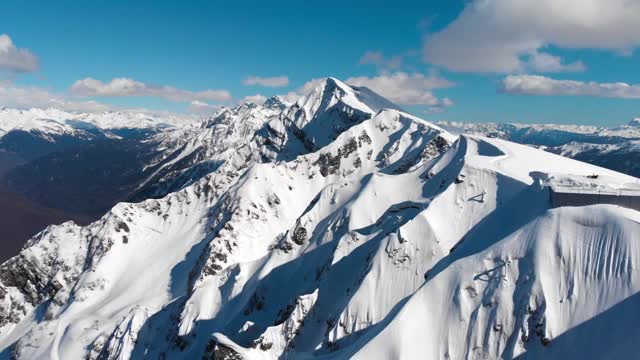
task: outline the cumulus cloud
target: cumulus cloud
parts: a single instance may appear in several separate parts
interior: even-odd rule
[[[197,100],[193,100],[189,105],[187,109],[187,111],[191,113],[202,114],[210,114],[215,112],[222,108],[221,107],[221,106],[213,104],[211,104],[201,101]]]
[[[106,83],[92,78],[86,78],[77,81],[73,84],[70,90],[72,94],[79,96],[98,96],[121,97],[144,96],[157,97],[176,102],[211,101],[223,102],[233,99],[228,90],[216,90],[192,91],[180,89],[170,86],[164,86],[147,84],[130,78],[115,78]]]
[[[296,101],[305,93],[296,91],[292,91],[285,94],[279,94],[278,96],[286,103],[292,104],[296,102]]]
[[[315,78],[306,82],[300,87],[293,91],[291,91],[285,94],[280,94],[278,95],[284,102],[289,103],[293,103],[297,101],[301,97],[309,93],[321,84],[327,78]]]
[[[266,96],[259,94],[255,94],[257,95],[246,96],[239,101],[240,104],[247,103],[262,104],[267,100]]]
[[[453,83],[435,74],[426,75],[419,73],[414,73],[410,74],[403,72],[398,72],[393,74],[384,74],[373,77],[353,77],[346,80],[346,83],[357,86],[364,86],[373,90],[382,96],[400,105],[426,105],[432,107],[447,107],[453,104],[451,100],[446,98],[442,99],[434,95],[432,91],[436,89],[452,87]]]
[[[38,61],[36,56],[26,49],[17,48],[10,37],[5,34],[0,34],[0,70],[5,70],[11,72],[20,73],[35,72],[38,68]]]
[[[65,93],[59,93],[46,88],[35,86],[27,86],[13,83],[10,81],[0,81],[0,106],[22,109],[33,108],[55,108],[67,111],[87,112],[98,113],[108,111],[132,111],[141,112],[153,115],[164,116],[186,116],[183,114],[178,114],[168,111],[138,107],[134,108],[120,106],[111,104],[107,104],[92,100],[80,100],[76,97],[72,97]],[[195,108],[190,106],[187,111],[196,113]]]
[[[524,95],[536,95],[549,96],[553,95],[568,96],[589,96],[596,97],[617,98],[640,99],[640,85],[633,85],[623,82],[609,83],[587,82],[568,80],[560,80],[538,75],[511,75],[503,79],[500,91],[506,93]]]
[[[423,56],[425,61],[456,71],[469,72],[507,73],[530,71],[545,72],[582,71],[586,68],[581,62],[568,62],[549,53],[548,47],[553,46],[561,48],[610,50],[622,53],[629,53],[640,44],[640,22],[636,20],[640,10],[640,2],[631,0],[474,0],[468,4],[456,20],[441,31],[424,37]]]
[[[72,101],[68,99],[63,95],[55,93],[41,87],[17,85],[7,81],[0,83],[0,103],[3,106],[19,108],[32,108],[30,107],[45,108],[53,107],[65,110],[72,111],[95,112],[109,111],[113,107],[94,101]]]
[[[454,103],[451,99],[447,98],[442,98],[437,104],[433,106],[429,106],[424,112],[427,114],[435,113],[439,113],[445,111],[445,109],[454,105]]]
[[[547,53],[537,52],[525,58],[527,65],[524,65],[534,70],[542,72],[581,72],[586,70],[586,65],[582,61],[578,61],[567,64],[563,63],[562,57],[552,55]]]
[[[265,87],[283,87],[289,85],[289,80],[287,76],[265,77],[253,76],[249,76],[243,80],[243,84],[248,86],[255,85],[259,85]]]
[[[360,58],[359,63],[362,64],[368,64],[373,65],[380,69],[387,69],[391,70],[400,68],[403,63],[403,56],[399,55],[395,55],[387,58],[379,51],[366,51],[364,55]]]
[[[296,91],[301,94],[306,94],[310,92],[322,84],[326,79],[327,78],[316,78],[308,81],[302,86]]]

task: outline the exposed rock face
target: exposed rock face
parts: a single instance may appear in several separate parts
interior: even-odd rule
[[[138,306],[133,308],[129,314],[124,318],[109,337],[105,344],[99,344],[102,346],[95,346],[101,350],[96,358],[97,360],[125,360],[129,359],[137,341],[137,337],[138,333],[148,318],[148,310]],[[94,345],[97,345],[94,341]]]
[[[284,352],[295,353],[295,348],[294,339],[304,331],[305,322],[311,311],[318,297],[318,291],[317,289],[312,293],[307,295],[303,295],[297,298],[294,304],[291,304],[281,311],[279,318],[273,326],[268,327],[262,335],[252,342],[252,346],[268,353],[272,358],[280,358]]]

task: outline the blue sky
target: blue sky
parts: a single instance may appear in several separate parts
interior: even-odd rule
[[[632,85],[640,83],[636,47],[640,45],[640,29],[632,15],[640,13],[640,6],[624,0],[606,0],[348,1],[102,1],[58,1],[4,0],[0,17],[0,34],[5,34],[4,53],[0,38],[0,102],[0,106],[46,106],[51,99],[71,109],[140,108],[178,112],[210,110],[208,106],[230,105],[250,96],[300,93],[309,80],[330,76],[369,86],[421,117],[434,120],[574,123],[608,125],[622,124],[640,114],[640,89]],[[249,76],[258,77],[258,84],[246,85]]]

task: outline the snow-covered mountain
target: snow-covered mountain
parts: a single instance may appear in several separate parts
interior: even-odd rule
[[[293,104],[287,104],[277,96],[269,99],[262,105],[248,103],[232,108],[226,108],[202,123],[176,131],[162,132],[153,139],[158,144],[159,156],[147,166],[154,169],[152,173],[141,185],[133,199],[140,200],[152,197],[159,197],[180,189],[207,174],[221,167],[228,171],[240,171],[258,162],[268,162],[293,159],[297,156],[326,145],[347,129],[373,116],[382,108],[398,110],[397,106],[366,88],[351,87],[334,78],[329,78]]]
[[[575,351],[591,355],[632,354],[637,336],[634,305],[640,285],[633,266],[640,260],[640,212],[611,205],[552,208],[547,184],[553,181],[584,186],[597,182],[599,187],[640,190],[635,178],[508,141],[469,135],[456,137],[441,128],[391,106],[367,89],[351,87],[331,77],[290,107],[273,99],[266,106],[248,105],[224,111],[198,127],[168,134],[163,140],[169,156],[156,164],[158,169],[170,169],[182,159],[193,159],[158,175],[167,184],[187,176],[192,167],[208,174],[178,184],[179,190],[159,199],[119,204],[97,222],[83,228],[71,223],[50,227],[30,240],[20,254],[0,266],[0,357],[20,359],[262,359],[511,358],[519,355],[558,358]],[[598,173],[599,180],[586,177]]]
[[[445,121],[436,123],[440,126],[456,134],[469,133],[505,139],[516,142],[540,147],[551,152],[635,176],[640,176],[640,166],[638,162],[640,155],[638,144],[640,140],[640,123],[638,119],[633,119],[629,124],[612,128],[579,125],[529,124],[473,123],[449,122]]]
[[[140,184],[133,199],[141,199],[152,197],[160,197],[179,189],[222,167],[230,171],[237,171],[258,162],[273,160],[276,155],[269,140],[269,136],[276,136],[267,125],[270,121],[277,121],[285,106],[278,98],[274,98],[262,105],[248,103],[232,108],[226,108],[207,120],[189,127],[172,131],[166,131],[158,134],[150,141],[156,143],[157,156],[146,166],[152,171]]]
[[[98,218],[119,201],[140,201],[150,198],[159,198],[190,184],[221,166],[230,171],[240,171],[256,162],[290,159],[313,148],[316,139],[304,139],[310,128],[322,129],[321,123],[330,124],[324,136],[332,136],[363,119],[370,117],[382,106],[393,108],[397,107],[365,88],[351,88],[335,79],[329,79],[295,104],[287,103],[277,96],[267,100],[263,105],[245,104],[231,108],[223,108],[210,118],[202,122],[189,123],[187,118],[180,126],[168,126],[172,121],[136,113],[81,114],[64,112],[55,109],[22,111],[5,109],[4,114],[16,127],[0,139],[0,154],[7,159],[0,158],[0,171],[4,170],[5,174],[0,185],[40,205],[78,215],[72,219]],[[26,239],[11,239],[18,243]]]

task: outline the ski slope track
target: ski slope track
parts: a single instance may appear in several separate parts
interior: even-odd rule
[[[178,190],[158,199],[118,204],[100,220],[84,228],[71,223],[49,227],[29,241],[20,254],[0,266],[0,358],[35,359],[458,359],[599,357],[624,358],[634,354],[640,334],[634,320],[640,315],[638,265],[640,258],[640,212],[612,205],[550,208],[548,181],[589,182],[587,176],[597,173],[610,189],[634,188],[639,179],[508,141],[471,135],[455,136],[428,122],[408,114],[367,89],[351,87],[331,77],[292,105],[277,100],[226,110],[200,125],[161,135],[172,156],[162,160],[157,178],[176,179],[190,167],[170,168],[182,158],[197,158],[189,166],[206,166],[206,175],[179,180]]]

